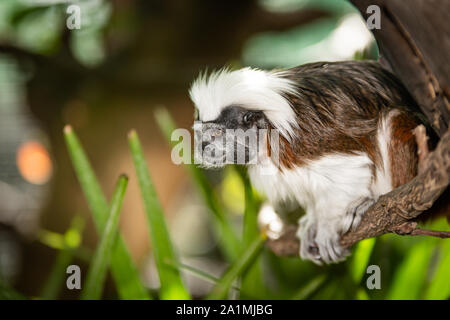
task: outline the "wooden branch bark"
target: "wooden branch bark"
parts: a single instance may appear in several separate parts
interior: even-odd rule
[[[366,12],[369,5],[377,5],[381,10],[381,28],[372,30],[377,42],[382,60],[387,62],[410,92],[428,119],[431,125],[440,137],[447,131],[450,120],[450,66],[446,52],[450,52],[450,27],[449,21],[450,2],[446,0],[408,0],[407,4],[402,0],[350,0],[366,19],[370,16]]]
[[[343,236],[341,240],[342,245],[348,247],[360,240],[391,232],[402,234],[411,234],[415,228],[411,229],[409,232],[405,231],[405,223],[409,223],[412,228],[411,220],[415,218],[420,214],[430,208],[438,197],[444,192],[448,185],[450,180],[450,130],[447,131],[440,141],[437,148],[425,160],[422,172],[407,184],[401,186],[387,194],[382,196],[365,214],[361,222],[357,228]]]

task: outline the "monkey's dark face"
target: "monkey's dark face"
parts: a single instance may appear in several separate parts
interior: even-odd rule
[[[245,131],[254,128],[262,129],[267,127],[267,121],[262,111],[253,110],[249,110],[239,106],[230,106],[223,109],[218,118],[214,119],[216,120],[202,122],[205,125],[211,125],[227,129],[234,129],[232,130],[240,129]]]
[[[229,106],[224,108],[216,119],[204,122],[196,120],[194,127],[196,138],[196,155],[201,154],[201,162],[203,166],[210,167],[220,167],[226,164],[247,164],[256,163],[259,146],[262,144],[267,135],[260,129],[268,129],[268,123],[267,119],[262,111],[254,110],[249,110],[240,106]]]
[[[189,91],[190,96],[198,111],[198,121],[194,126],[196,136],[195,155],[196,163],[208,167],[220,167],[228,163],[253,164],[261,164],[269,155],[278,154],[273,147],[272,142],[279,140],[271,136],[281,135],[290,142],[297,126],[296,115],[290,103],[288,95],[294,95],[297,91],[295,82],[287,78],[287,74],[282,71],[266,71],[248,68],[232,71],[224,68],[207,76],[203,74],[193,83]],[[270,139],[266,136],[270,130]]]

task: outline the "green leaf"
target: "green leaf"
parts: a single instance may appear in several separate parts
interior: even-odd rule
[[[84,220],[79,216],[75,216],[72,220],[70,227],[62,237],[63,246],[60,251],[59,251],[49,276],[41,292],[41,299],[52,300],[57,298],[66,278],[66,270],[73,260],[75,255],[75,250],[79,247],[84,226]]]
[[[161,284],[160,295],[161,299],[189,299],[190,295],[184,285],[179,270],[172,266],[177,264],[177,259],[166,225],[162,208],[157,197],[155,189],[149,174],[146,162],[144,157],[139,139],[135,131],[129,133],[129,144],[141,191],[150,230],[150,236],[152,243],[155,260]]]
[[[2,280],[2,276],[0,274],[0,300],[24,300],[27,298],[9,286]]]
[[[327,279],[327,277],[325,274],[321,274],[311,280],[304,286],[295,294],[294,295],[292,299],[295,300],[302,300],[307,299],[323,285]]]
[[[368,294],[365,289],[361,288],[359,288],[358,290],[357,288],[356,295],[356,299],[359,300],[370,300],[370,298]]]
[[[360,283],[365,273],[374,246],[376,242],[376,238],[371,238],[360,241],[357,245],[352,258],[350,262],[350,267],[351,275],[355,283],[358,284]]]
[[[249,268],[259,255],[263,247],[265,238],[262,236],[255,239],[245,251],[228,269],[225,273],[223,277],[221,278],[208,297],[208,299],[215,300],[224,299],[227,297],[228,291],[232,285],[234,280]]]
[[[174,267],[176,267],[187,272],[188,272],[193,275],[208,282],[213,284],[217,284],[219,282],[218,278],[204,271],[198,269],[194,267],[181,263]],[[230,287],[235,290],[240,291],[240,287],[235,286]]]
[[[434,239],[423,239],[413,246],[407,253],[403,261],[396,270],[390,290],[387,295],[387,299],[400,300],[419,299],[425,284],[427,272],[430,260],[436,243]]]
[[[446,242],[442,241],[442,245],[440,248],[440,255],[441,255],[437,269],[431,282],[425,293],[425,299],[441,300],[450,298],[450,243],[448,239]]]
[[[98,234],[102,234],[106,224],[109,207],[106,199],[103,193],[86,155],[77,137],[70,126],[65,126],[64,131],[65,139],[72,162],[82,189],[92,213]],[[111,263],[112,275],[115,281],[118,292],[121,299],[150,299],[150,296],[142,284],[140,280],[139,274],[133,262],[130,254],[120,234],[114,246],[111,258]]]
[[[118,228],[119,218],[123,200],[128,182],[128,178],[124,175],[120,176],[115,189],[111,203],[110,211],[108,217],[106,225],[99,243],[93,257],[87,276],[82,293],[82,299],[89,300],[95,300],[101,298],[102,291],[106,277],[108,265],[110,261],[111,252],[113,247],[114,241],[118,233]]]
[[[21,294],[11,287],[9,285],[4,278],[3,275],[0,269],[0,300],[24,300],[27,298]]]
[[[240,241],[227,218],[224,212],[219,200],[212,187],[205,176],[202,170],[197,167],[193,164],[187,164],[186,166],[190,175],[193,179],[198,190],[203,197],[214,218],[214,226],[222,237],[222,238],[219,244],[224,254],[230,262],[234,261],[238,256],[241,249]],[[172,134],[176,127],[174,122],[167,110],[164,108],[160,108],[155,113],[155,117],[159,127],[163,134],[171,145],[177,144],[177,142],[172,141]]]
[[[264,68],[269,68],[274,66],[287,67],[291,67],[314,61],[318,61],[319,57],[323,57],[325,52],[323,50],[329,43],[330,36],[335,29],[339,20],[335,16],[327,19],[319,19],[315,20],[310,23],[282,32],[270,32],[260,33],[253,36],[245,43],[242,56],[243,64]]]
[[[53,249],[58,250],[63,250],[65,246],[65,242],[64,235],[63,235],[59,233],[43,229],[40,229],[38,233],[38,238],[41,243]]]
[[[254,240],[260,238],[260,233],[257,220],[259,204],[255,196],[248,176],[246,170],[242,167],[235,167],[241,177],[244,186],[245,204],[243,230],[243,243],[246,249]],[[266,289],[263,283],[263,274],[261,266],[261,257],[258,257],[254,264],[245,271],[242,276],[241,287],[241,298],[245,299],[248,298],[259,298],[264,297]]]
[[[64,281],[66,278],[66,270],[73,260],[74,256],[73,251],[69,249],[59,251],[51,271],[49,277],[46,282],[41,292],[40,297],[45,300],[52,300],[57,299],[60,292],[63,286]]]
[[[61,7],[53,6],[46,7],[29,9],[31,10],[19,20],[15,30],[15,34],[14,38],[18,45],[32,52],[43,54],[49,54],[55,51],[58,46],[58,42],[63,31],[64,13]]]

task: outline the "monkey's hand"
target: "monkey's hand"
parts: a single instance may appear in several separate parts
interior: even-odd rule
[[[307,214],[299,220],[299,227],[297,233],[297,235],[300,240],[300,257],[305,260],[309,260],[321,266],[324,263],[336,263],[344,260],[349,255],[350,251],[340,246],[339,242],[340,238],[340,233],[338,232],[337,223],[333,223],[333,221],[321,221],[312,215],[311,214]]]
[[[310,260],[317,264],[342,262],[350,254],[350,250],[341,246],[340,241],[341,235],[350,229],[357,226],[363,214],[375,201],[370,198],[361,198],[350,203],[346,209],[339,213],[330,217],[330,213],[326,216],[317,212],[309,212],[299,220],[299,226],[297,235],[300,240],[300,258]]]

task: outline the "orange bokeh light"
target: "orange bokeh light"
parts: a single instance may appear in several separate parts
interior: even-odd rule
[[[34,141],[27,141],[18,148],[17,153],[16,161],[19,171],[25,180],[31,183],[36,184],[43,184],[47,182],[50,178],[52,173],[52,163],[50,156],[48,152],[41,143]]]

